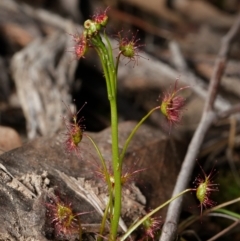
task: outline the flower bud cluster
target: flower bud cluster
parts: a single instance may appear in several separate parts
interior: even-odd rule
[[[83,35],[89,38],[93,37],[92,36],[97,34],[102,28],[102,27],[106,27],[108,20],[107,11],[109,10],[109,6],[105,11],[101,11],[93,15],[92,19],[89,19],[84,22],[84,31]]]
[[[88,48],[93,46],[96,47],[92,40],[95,37],[100,33],[98,32],[107,26],[108,20],[107,11],[109,10],[109,6],[105,11],[99,11],[98,13],[94,14],[92,18],[85,21],[84,24],[84,29],[83,33],[79,36],[80,35],[72,35],[75,43],[74,49],[75,55],[77,59],[78,60],[84,57],[88,50]],[[122,31],[121,31],[117,34],[118,40],[118,44],[119,52],[118,57],[123,56],[129,59],[129,62],[134,60],[134,66],[138,59],[138,58],[142,56],[139,55],[139,48],[145,45],[141,45],[137,43],[141,40],[136,38],[137,34],[137,33],[131,37],[130,38],[126,37],[122,37]]]
[[[96,35],[101,29],[103,27],[105,27],[108,21],[107,11],[110,9],[108,7],[105,11],[95,14],[92,19],[89,19],[84,22],[84,30],[82,34],[81,35],[77,34],[73,35],[72,34],[73,40],[75,43],[74,47],[74,52],[77,59],[78,60],[84,57],[88,50],[91,45],[89,40],[90,40],[92,36]]]

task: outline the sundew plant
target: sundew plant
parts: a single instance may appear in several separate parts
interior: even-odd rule
[[[89,48],[91,48],[95,50],[100,60],[106,82],[107,93],[107,97],[109,101],[111,116],[111,126],[112,152],[111,173],[107,167],[104,159],[97,145],[89,135],[82,134],[85,128],[83,124],[83,119],[77,120],[77,114],[72,116],[72,123],[69,123],[65,120],[67,131],[65,144],[68,150],[79,154],[81,151],[81,141],[84,135],[90,139],[96,150],[101,161],[101,175],[108,185],[109,198],[98,235],[98,239],[106,239],[112,241],[119,240],[124,241],[135,230],[141,225],[145,230],[144,235],[149,239],[154,239],[155,234],[160,231],[161,221],[152,215],[186,192],[196,192],[197,199],[199,200],[201,209],[212,203],[209,197],[211,192],[217,189],[208,175],[197,179],[195,188],[187,189],[168,200],[131,225],[131,226],[125,234],[119,234],[118,231],[122,202],[121,204],[122,187],[127,178],[122,168],[126,151],[134,135],[143,122],[155,111],[159,111],[165,117],[170,129],[181,121],[182,113],[184,109],[185,100],[181,95],[182,91],[190,86],[178,88],[176,80],[174,88],[162,96],[158,105],[154,107],[142,118],[132,131],[126,140],[121,152],[119,150],[118,143],[119,139],[118,126],[117,86],[117,77],[119,61],[123,58],[128,58],[128,62],[133,61],[134,67],[138,60],[139,56],[139,49],[142,45],[138,45],[139,39],[133,34],[131,38],[125,37],[122,30],[117,35],[119,38],[118,45],[119,51],[117,56],[113,56],[113,48],[105,30],[108,20],[108,14],[109,8],[105,9],[107,10],[96,13],[92,18],[85,21],[84,26],[84,31],[80,34],[75,34],[71,35],[74,42],[74,53],[77,60],[84,58]],[[50,211],[54,213],[52,220],[56,225],[58,233],[70,233],[73,229],[76,233],[76,226],[79,222],[79,232],[81,237],[81,227],[78,214],[73,213],[70,205],[54,202],[54,204],[49,205]],[[106,237],[104,232],[107,219],[110,224],[110,233]]]

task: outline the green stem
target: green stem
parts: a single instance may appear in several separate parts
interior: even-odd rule
[[[130,228],[123,236],[124,237],[121,237],[119,241],[123,241],[139,226],[145,221],[149,218],[154,214],[164,207],[166,206],[173,201],[184,194],[190,191],[192,191],[192,189],[187,189],[185,190],[173,197],[163,204],[153,210],[141,219]]]
[[[112,48],[109,41],[107,37],[106,36],[106,40],[108,45],[108,51],[106,51],[106,55],[108,52],[108,58],[106,64],[105,62],[107,69],[108,67],[108,72],[110,75],[111,91],[112,97],[113,98],[109,99],[110,103],[111,117],[111,124],[112,146],[112,163],[114,175],[114,208],[113,217],[111,222],[110,239],[114,241],[116,240],[119,222],[121,211],[121,188],[122,190],[121,183],[121,169],[119,165],[119,159],[118,136],[118,126],[117,103],[116,77],[116,71],[115,71],[113,59],[112,54]]]
[[[114,208],[113,217],[111,221],[110,238],[112,240],[116,240],[117,233],[120,216],[121,210],[121,169],[119,165],[119,160],[118,137],[118,126],[117,103],[116,79],[116,73],[113,60],[112,53],[112,49],[109,41],[106,37],[106,40],[108,45],[108,49],[102,41],[100,35],[96,35],[91,39],[92,43],[97,51],[101,61],[104,73],[106,80],[108,94],[108,98],[110,102],[111,117],[112,151],[112,163],[114,174]]]
[[[119,159],[118,138],[118,124],[117,107],[116,100],[115,98],[110,101],[111,113],[111,119],[112,139],[112,159],[114,175],[114,211],[113,218],[111,224],[111,231],[110,236],[111,234],[111,240],[116,240],[117,230],[118,230],[118,226],[121,210],[121,170],[119,164]]]
[[[111,183],[109,173],[107,169],[107,167],[104,159],[102,155],[100,150],[97,145],[91,137],[85,133],[84,135],[90,140],[96,150],[97,153],[101,162],[101,164],[103,168],[104,174],[106,176],[107,186],[108,184],[109,193],[111,193],[112,187],[111,188]]]
[[[97,145],[94,141],[89,135],[85,134],[85,135],[91,142],[96,150],[97,153],[101,161],[101,162],[103,169],[104,174],[106,178],[107,184],[108,185],[109,199],[108,204],[105,210],[103,218],[101,224],[99,234],[100,232],[100,235],[98,239],[98,241],[102,240],[102,235],[105,229],[105,226],[108,214],[110,214],[110,218],[112,216],[113,212],[113,202],[112,204],[113,199],[112,186],[110,179],[109,172],[108,172],[106,164],[104,159],[102,155],[100,150]]]
[[[215,211],[215,212],[227,214],[228,215],[235,218],[240,219],[240,214],[239,214],[235,212],[229,211],[231,210],[223,209],[219,209]]]
[[[108,52],[103,42],[102,41],[101,37],[98,35],[95,36],[95,37],[91,39],[91,41],[97,52],[100,59],[106,81],[107,90],[108,94],[108,97],[109,101],[113,98],[113,94],[114,94],[112,90],[113,88],[111,81],[111,72],[110,74],[108,65],[109,61]]]
[[[108,63],[110,71],[112,72],[112,76],[114,79],[115,80],[111,81],[113,89],[111,90],[115,92],[116,95],[117,82],[116,84],[117,78],[117,71],[114,67],[114,63],[113,54],[112,47],[108,37],[104,31],[104,37],[107,43],[108,48],[107,48],[109,59],[109,63]]]
[[[209,212],[214,211],[219,209],[233,204],[237,202],[240,202],[240,197],[237,198],[232,200],[218,205],[210,209],[205,211],[203,214],[207,213],[209,210]]]
[[[101,241],[103,238],[103,234],[105,229],[105,225],[107,220],[107,217],[109,213],[109,209],[111,208],[112,204],[112,196],[111,194],[108,202],[108,203],[104,212],[104,213],[101,224],[98,239],[97,237],[97,241]],[[109,214],[112,215],[112,213]]]
[[[121,54],[123,52],[120,52],[117,57],[116,62],[115,70],[116,72],[116,76],[118,73],[118,68],[120,60]]]
[[[124,157],[129,144],[133,137],[136,132],[143,123],[155,110],[160,109],[160,106],[156,107],[149,111],[139,122],[132,131],[126,141],[123,148],[120,156],[119,161],[120,167],[122,164],[122,162]]]

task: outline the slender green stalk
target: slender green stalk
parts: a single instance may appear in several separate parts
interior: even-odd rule
[[[114,62],[112,54],[112,49],[109,41],[107,37],[108,36],[105,36],[106,42],[107,40],[108,48],[105,45],[102,41],[101,37],[99,36],[100,47],[103,54],[102,58],[104,58],[104,67],[105,67],[107,72],[109,76],[109,79],[108,79],[110,87],[110,90],[108,94],[112,94],[111,95],[113,99],[114,97],[116,102],[116,85],[115,87],[116,81],[116,77],[114,65]]]
[[[122,171],[119,165],[119,158],[118,137],[118,125],[117,104],[117,96],[116,85],[116,72],[114,66],[112,55],[112,48],[110,46],[109,48],[109,52],[111,52],[111,53],[109,57],[109,63],[106,64],[109,69],[111,86],[113,87],[112,90],[112,94],[113,98],[110,101],[111,118],[111,122],[112,146],[112,162],[114,174],[114,211],[113,218],[111,223],[111,227],[110,238],[115,241],[116,239],[118,227],[121,211],[121,188],[122,190],[121,183],[121,171]],[[109,40],[108,43],[110,45]]]
[[[112,81],[112,87],[113,87],[112,91],[114,91],[116,95],[117,85],[117,71],[114,67],[114,63],[113,54],[112,47],[108,37],[104,31],[104,37],[107,43],[108,49],[107,47],[109,59],[109,65],[112,65],[110,66],[109,66],[111,70],[110,71],[112,72],[112,76],[114,79],[114,81]]]
[[[111,222],[110,239],[114,241],[116,240],[117,233],[118,227],[121,211],[121,188],[122,190],[121,183],[121,169],[119,165],[119,159],[118,136],[118,123],[117,106],[117,102],[116,79],[116,71],[115,71],[113,59],[112,54],[112,49],[110,43],[107,38],[106,38],[108,45],[108,50],[106,54],[108,53],[108,58],[105,64],[108,69],[108,73],[110,74],[111,92],[113,98],[109,99],[110,103],[111,117],[111,123],[112,145],[112,162],[114,174],[114,209],[113,218]]]
[[[121,54],[121,52],[120,52],[117,57],[116,60],[116,67],[115,65],[116,76],[118,73],[118,68],[120,60]]]
[[[107,167],[104,159],[99,148],[95,142],[88,134],[84,133],[85,136],[90,140],[94,147],[98,155],[102,165],[104,169],[104,174],[105,172],[108,173]],[[108,176],[109,178],[109,175]]]
[[[156,107],[149,111],[139,122],[132,131],[126,141],[122,150],[119,160],[119,164],[121,167],[123,159],[125,155],[126,149],[127,151],[128,146],[134,135],[139,128],[143,123],[155,110],[160,109],[160,106]]]
[[[239,214],[235,212],[229,211],[231,210],[223,209],[217,209],[215,212],[227,214],[228,215],[235,218],[240,219],[240,214]]]
[[[121,210],[121,170],[119,164],[119,160],[118,139],[118,124],[117,109],[116,100],[114,99],[110,101],[111,111],[111,119],[112,127],[111,125],[112,133],[112,156],[114,175],[114,211],[113,218],[111,224],[111,230],[110,237],[111,235],[111,240],[116,240],[117,230],[118,230],[118,226]]]
[[[107,184],[108,185],[109,199],[108,204],[105,210],[100,227],[100,232],[99,230],[100,236],[98,237],[98,241],[102,240],[102,236],[101,235],[103,234],[105,227],[108,214],[110,214],[111,217],[113,213],[113,202],[112,204],[113,198],[112,187],[109,174],[107,168],[105,161],[97,145],[94,141],[89,135],[85,134],[85,135],[91,142],[96,150],[99,157],[100,158],[103,169],[104,174],[106,178]]]
[[[192,189],[186,189],[170,199],[166,202],[156,208],[146,215],[136,223],[132,226],[131,227],[120,239],[119,241],[123,241],[138,227],[145,221],[150,217],[161,209],[166,206],[173,201],[184,194],[190,191],[192,191]]]
[[[101,63],[104,73],[104,77],[105,77],[109,101],[113,98],[112,93],[113,86],[112,88],[110,78],[111,73],[109,73],[109,69],[107,64],[108,62],[108,53],[104,44],[102,41],[101,37],[98,35],[96,35],[94,39],[93,37],[91,40],[94,47],[97,52],[100,59]]]
[[[92,38],[92,42],[100,58],[106,80],[108,96],[110,102],[111,118],[111,123],[112,145],[112,161],[114,176],[114,208],[113,217],[111,221],[110,239],[115,240],[117,235],[118,225],[120,217],[121,209],[121,169],[119,165],[119,160],[118,137],[118,126],[117,103],[116,79],[115,67],[112,55],[112,49],[109,41],[107,37],[105,37],[108,45],[108,49],[102,41],[100,35],[97,35]]]
[[[104,214],[102,218],[101,227],[100,225],[99,235],[97,239],[97,241],[101,241],[103,238],[103,232],[104,232],[107,219],[107,218],[109,214],[110,205],[111,207],[112,205],[112,196],[111,194],[108,202],[108,203],[104,212]],[[111,213],[110,214],[111,216]]]
[[[85,133],[85,135],[91,142],[96,150],[97,153],[101,162],[101,164],[103,168],[104,174],[106,176],[107,186],[108,184],[109,194],[110,194],[112,190],[110,178],[107,168],[105,161],[103,157],[99,148],[95,142],[90,136]]]
[[[240,202],[240,197],[237,198],[232,200],[218,205],[210,209],[205,211],[204,214],[209,212],[214,211],[219,209],[233,204],[237,202]]]

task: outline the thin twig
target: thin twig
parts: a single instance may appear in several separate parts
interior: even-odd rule
[[[236,183],[240,188],[240,179],[235,162],[234,161],[234,149],[236,141],[237,123],[236,117],[232,116],[230,118],[230,127],[228,141],[228,146],[226,150],[226,157],[227,159],[231,170]]]
[[[238,220],[236,221],[226,228],[224,229],[220,232],[211,238],[206,241],[213,241],[217,239],[225,234],[235,227],[240,224],[240,220]]]
[[[227,55],[230,45],[238,31],[240,27],[240,14],[237,19],[237,20],[227,34],[223,37],[218,57],[216,61],[213,73],[211,78],[204,110],[202,116],[201,120],[196,130],[188,148],[187,153],[184,160],[179,174],[176,183],[173,193],[173,196],[182,191],[187,187],[193,168],[194,168],[195,160],[198,154],[206,133],[213,122],[215,120],[217,115],[213,109],[213,107],[216,97],[218,89],[219,84],[226,64],[227,59]],[[159,241],[168,241],[173,240],[176,234],[178,222],[181,210],[182,204],[182,198],[180,198],[172,202],[169,207],[165,223],[163,227],[162,234]]]
[[[223,119],[228,117],[233,114],[240,113],[240,104],[236,104],[227,110],[226,111],[222,111],[217,114],[219,119]]]
[[[219,211],[220,209],[236,203],[239,202],[240,202],[240,197],[237,198],[232,200],[221,204],[214,207],[206,210],[204,211],[202,216],[205,216],[210,214],[217,210]],[[178,232],[179,234],[183,233],[183,229],[184,230],[198,220],[201,219],[201,216],[190,216],[190,217],[186,219],[182,222],[181,223],[178,227]]]
[[[176,69],[184,76],[183,81],[185,82],[192,87],[192,90],[199,96],[205,100],[207,96],[207,87],[208,87],[204,80],[196,74],[189,68],[186,60],[181,50],[179,44],[175,41],[173,40],[169,42],[169,48],[171,52],[172,56],[172,61]],[[218,95],[215,101],[214,106],[218,111],[223,111],[228,109],[231,105],[229,101],[225,99],[220,95]]]

